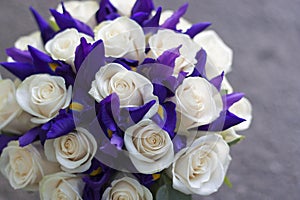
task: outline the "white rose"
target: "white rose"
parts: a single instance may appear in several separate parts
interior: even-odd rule
[[[229,153],[229,147],[225,141],[223,140],[221,136],[214,134],[208,135],[196,139],[190,147],[183,149],[177,153],[176,160],[173,164],[172,172],[173,174],[173,188],[186,194],[209,195],[217,191],[222,184],[224,180],[227,170],[231,160]]]
[[[243,122],[235,126],[234,125],[234,130],[238,131],[242,131],[247,129],[250,127],[252,119],[252,106],[250,102],[247,98],[244,97],[239,101],[233,104],[229,109],[229,111],[241,118],[245,119],[246,121]]]
[[[97,24],[96,19],[96,13],[99,9],[99,3],[96,1],[67,1],[63,3],[66,9],[71,15],[74,18],[83,22],[92,27],[93,27]],[[61,13],[63,13],[62,5],[60,4],[59,4],[56,10]]]
[[[60,109],[64,109],[68,107],[70,103],[71,99],[72,91],[71,85],[67,91],[65,81],[62,77],[55,76],[51,76],[47,74],[38,74],[27,77],[19,86],[16,93],[16,97],[19,104],[25,111],[34,116],[31,120],[32,122],[37,124],[41,124],[45,123],[49,121],[57,115]]]
[[[207,53],[208,57],[208,62],[209,62],[217,68],[218,72],[218,74],[221,74],[224,70],[225,74],[231,71],[232,62],[233,58],[233,52],[223,41],[216,32],[212,30],[207,30],[209,31],[204,31],[200,33],[194,37],[194,41],[202,47],[204,48]]]
[[[63,173],[64,172],[60,172],[55,174],[49,175],[44,177],[40,183],[39,187],[40,199],[43,200],[59,200],[63,199],[76,200],[82,200],[82,196],[84,185],[84,183],[81,178],[73,174]]]
[[[169,135],[169,134],[151,120],[147,119],[141,121],[137,124],[133,126],[128,128],[125,132],[124,141],[126,147],[130,158],[135,167],[140,173],[147,174],[151,174],[162,171],[164,169],[170,166],[174,159],[174,155],[173,144]]]
[[[123,199],[138,200],[151,200],[154,198],[149,190],[134,179],[128,177],[124,177],[124,178],[112,181],[111,187],[108,187],[104,192],[102,198],[102,200],[119,200]]]
[[[183,83],[178,87],[175,93],[176,110],[180,116],[180,128],[191,128],[196,127],[210,123],[219,117],[220,112],[223,110],[223,105],[222,98],[220,94],[214,86],[205,79],[200,77],[191,77],[184,79]]]
[[[32,46],[33,47],[42,51],[44,51],[44,45],[41,37],[41,33],[38,31],[37,31],[25,36],[23,36],[18,39],[15,43],[15,47],[19,49],[25,51],[23,50],[28,50],[28,45]]]
[[[146,46],[145,41],[145,36],[143,31],[139,24],[127,17],[120,17],[112,21],[106,21],[102,23],[97,27],[95,29],[95,40],[103,40],[105,49],[105,56],[110,57],[120,58],[122,57],[134,60],[142,61],[145,57],[145,50]]]
[[[34,126],[30,121],[31,116],[23,111],[19,105],[18,104],[16,98],[16,88],[15,83],[13,83],[11,79],[7,79],[3,80],[0,80],[0,130],[11,133],[18,134],[22,134],[26,132],[30,129],[34,127]]]
[[[148,79],[141,75],[133,71],[129,71],[121,65],[116,63],[112,63],[104,66],[96,73],[95,79],[92,83],[92,87],[88,94],[94,97],[97,102],[99,102],[106,97],[113,93],[117,94],[120,100],[121,107],[136,107],[141,106],[153,100],[157,101],[157,97],[153,95],[153,85]],[[156,103],[149,111],[146,117],[152,117],[158,109],[158,103]]]
[[[72,66],[74,71],[74,66],[75,52],[77,47],[80,43],[80,39],[83,37],[87,39],[88,43],[94,40],[89,36],[85,34],[81,33],[79,33],[76,29],[72,28],[71,29],[67,29],[59,33],[53,38],[46,43],[45,47],[46,51],[50,54],[53,59],[61,60],[64,61]]]
[[[183,18],[180,18],[180,20],[176,27],[178,30],[182,30],[184,32],[188,30],[192,25],[190,22]],[[170,10],[166,10],[162,12],[161,15],[159,23],[159,25],[161,25],[169,18],[174,14],[174,11]],[[155,11],[152,13],[155,14]]]
[[[0,130],[1,130],[5,127],[17,117],[22,111],[22,110],[18,104],[15,96],[16,90],[15,85],[12,80],[8,79],[4,79],[6,80],[0,80]]]
[[[187,35],[179,33],[177,33],[171,30],[159,30],[157,33],[149,38],[149,44],[151,51],[150,49],[149,55],[150,57],[157,58],[161,55],[166,51],[171,49],[176,48],[182,45],[182,46],[179,51],[180,51],[180,56],[176,59],[174,71],[174,75],[178,75],[181,71],[187,72],[189,76],[194,70],[195,65],[197,61],[195,57],[198,51],[202,48],[198,45]]]
[[[61,165],[61,169],[67,172],[72,173],[78,173],[86,171],[90,168],[91,164],[91,160],[92,160],[96,152],[97,148],[97,144],[95,139],[92,134],[85,129],[81,128],[77,128],[77,130],[66,135],[52,140],[47,140],[44,145],[46,158],[50,161],[57,162]]]
[[[110,0],[111,4],[118,10],[119,14],[126,16],[131,16],[131,12],[136,2],[136,0]]]
[[[8,145],[3,151],[1,155],[0,162],[0,169],[2,173],[9,181],[11,186],[15,189],[38,190],[38,185],[43,176],[52,173],[59,171],[59,166],[55,163],[47,161],[43,153],[41,145],[35,145],[35,146],[31,144],[24,147],[20,147],[18,141],[11,141]]]

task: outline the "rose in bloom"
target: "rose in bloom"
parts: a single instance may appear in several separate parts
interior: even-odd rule
[[[105,48],[105,55],[108,57],[120,58],[122,57],[134,60],[142,61],[145,57],[145,50],[146,46],[145,41],[145,36],[143,31],[139,24],[127,17],[120,17],[112,21],[106,21],[102,23],[95,28],[95,40],[99,40],[99,39],[103,40]]]
[[[34,126],[30,121],[31,116],[23,111],[17,102],[16,97],[16,88],[15,84],[12,80],[8,79],[4,79],[6,80],[0,80],[0,130],[16,134],[23,134]]]
[[[28,45],[32,46],[33,47],[42,51],[44,51],[44,47],[43,42],[41,37],[41,33],[38,31],[37,31],[25,36],[23,36],[18,39],[15,43],[15,47],[21,50],[28,50]]]
[[[174,155],[173,144],[170,137],[168,133],[161,128],[151,120],[146,119],[141,121],[137,124],[129,128],[125,131],[124,142],[128,152],[129,152],[129,156],[132,162],[136,168],[140,173],[149,174],[155,173],[161,171],[166,168],[170,166],[173,161]]]
[[[76,131],[72,132],[67,135],[51,140],[47,140],[44,147],[45,149],[45,154],[48,160],[54,162],[58,162],[61,166],[62,170],[71,173],[78,173],[83,172],[88,170],[91,165],[91,161],[96,153],[97,148],[97,144],[95,139],[92,134],[85,129],[79,127]]]
[[[80,43],[80,39],[83,37],[87,39],[88,42],[92,42],[94,40],[89,36],[85,34],[81,33],[79,33],[76,29],[72,28],[71,29],[67,29],[59,33],[53,38],[46,43],[45,47],[46,51],[50,54],[53,59],[60,60],[64,61],[72,66],[74,71],[75,71],[74,66],[75,52],[77,47]]]
[[[208,63],[216,67],[217,71],[217,75],[221,74],[223,71],[227,73],[231,71],[232,62],[233,58],[233,52],[224,42],[215,31],[211,30],[207,31],[204,31],[200,33],[194,37],[194,41],[198,44],[207,52],[208,58]],[[206,67],[207,70],[210,67]]]
[[[0,169],[2,173],[9,181],[11,186],[15,189],[38,190],[38,185],[43,176],[52,173],[59,171],[59,166],[55,163],[49,162],[45,157],[42,150],[40,145],[33,145],[31,144],[25,147],[20,147],[18,141],[11,141],[8,145],[3,151],[0,158]]]
[[[245,119],[246,121],[243,122],[235,126],[234,125],[234,130],[238,131],[242,131],[247,129],[250,127],[252,119],[252,106],[249,100],[248,99],[244,97],[239,101],[232,105],[229,109],[229,111],[241,118]]]
[[[99,8],[99,3],[96,1],[67,1],[63,3],[66,9],[71,15],[74,18],[80,20],[80,21],[85,23],[92,27],[93,27],[97,24],[95,15]],[[60,3],[57,8],[57,11],[61,13],[63,13],[62,5]]]
[[[166,51],[171,49],[176,48],[182,45],[182,46],[179,51],[180,51],[180,55],[176,60],[175,62],[174,75],[178,75],[181,71],[187,72],[189,76],[194,70],[195,65],[197,61],[195,57],[198,51],[201,49],[200,46],[195,43],[189,36],[185,34],[177,33],[171,30],[159,30],[157,33],[149,38],[149,45],[151,50],[149,54],[150,57],[157,58],[161,55]]]
[[[175,158],[176,160],[173,164],[172,168],[173,178],[173,188],[186,194],[209,195],[217,191],[222,184],[224,180],[227,170],[231,160],[229,153],[229,147],[220,135],[210,134],[199,138],[195,140],[191,146],[182,150],[178,152]]]
[[[12,80],[8,79],[4,79],[6,80],[0,80],[0,130],[1,130],[16,118],[22,111],[16,100],[15,91],[16,93],[15,85]]]
[[[153,95],[153,85],[148,79],[141,75],[133,71],[129,71],[121,65],[116,63],[112,63],[104,66],[96,73],[95,79],[92,83],[92,87],[88,93],[98,102],[113,93],[117,94],[120,100],[121,107],[136,107],[141,106],[148,102],[152,100],[156,100],[156,103],[158,98]],[[149,110],[146,117],[150,117],[154,115],[158,108],[158,102]]]
[[[176,109],[179,115],[180,123],[180,128],[186,129],[197,127],[203,125],[208,124],[215,120],[223,109],[223,104],[221,96],[217,89],[210,83],[206,79],[199,77],[190,77],[185,79],[184,79],[183,83],[176,89],[175,95]]]
[[[78,200],[82,200],[82,194],[84,186],[84,183],[81,178],[76,176],[77,175],[61,172],[58,173],[49,175],[44,177],[40,183],[39,187],[40,199],[43,200],[56,200],[67,199]]]
[[[111,187],[108,187],[103,194],[102,199],[103,200],[116,200],[120,199],[139,200],[152,200],[153,198],[151,192],[137,181],[134,179],[128,177],[124,177],[124,178],[112,181]]]
[[[46,123],[57,115],[60,109],[64,109],[68,107],[70,103],[71,99],[72,90],[71,85],[67,91],[65,81],[62,77],[55,76],[51,76],[47,74],[38,74],[27,77],[19,86],[16,93],[16,97],[19,104],[23,110],[34,116],[31,120],[33,123],[40,124]]]
[[[120,15],[128,16],[128,18],[131,14],[132,9],[134,5],[136,2],[136,0],[125,0],[127,1],[121,0],[110,0],[111,4],[115,7]]]

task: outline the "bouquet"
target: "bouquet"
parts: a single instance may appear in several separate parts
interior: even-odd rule
[[[155,7],[152,0],[101,0],[101,2],[91,1],[70,1],[60,4],[57,9],[50,9],[51,17],[45,20],[34,8],[30,8],[39,30],[16,41],[14,47],[7,49],[8,61],[1,63],[1,68],[9,71],[14,75],[13,79],[1,78],[0,85],[0,170],[13,188],[39,192],[40,199],[158,199],[191,199],[191,195],[209,195],[217,191],[223,183],[231,184],[226,176],[231,159],[229,152],[231,146],[243,139],[237,132],[247,129],[251,122],[251,104],[242,93],[234,92],[225,76],[231,71],[232,59],[232,51],[213,30],[206,30],[211,24],[206,22],[192,24],[183,18],[189,4],[185,4],[175,11],[165,10],[160,7]]]

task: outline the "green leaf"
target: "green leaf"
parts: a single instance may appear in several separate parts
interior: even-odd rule
[[[234,145],[245,139],[245,136],[240,136],[240,137],[228,143],[229,147],[230,146]]]
[[[190,195],[186,195],[174,189],[173,189],[171,185],[162,185],[158,190],[156,194],[156,200],[172,200],[176,199],[185,200],[191,200],[192,198],[192,196]]]
[[[54,19],[51,19],[48,21],[50,26],[51,26],[53,30],[57,32],[57,31],[61,30],[60,29],[58,25]]]
[[[233,186],[230,180],[227,176],[225,176],[224,183],[230,188],[234,187]]]

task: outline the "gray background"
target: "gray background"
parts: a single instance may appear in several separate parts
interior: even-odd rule
[[[229,169],[228,175],[234,185],[231,190],[225,185],[215,194],[209,197],[196,197],[195,199],[211,200],[215,199],[234,200],[270,200],[294,200],[299,199],[300,179],[300,130],[299,126],[300,112],[300,80],[299,76],[300,72],[300,0],[253,0],[249,1],[233,0],[192,0],[186,18],[193,22],[202,21],[209,21],[213,23],[213,27],[233,49],[235,53],[234,57],[233,72],[229,75],[229,79],[236,91],[244,91],[252,102],[254,109],[254,120],[251,128],[243,133],[247,139],[238,145],[233,147],[231,151],[233,161]],[[5,48],[12,46],[14,41],[20,36],[28,33],[36,29],[30,14],[27,8],[30,4],[40,11],[44,16],[48,16],[47,7],[56,7],[57,0],[1,0],[0,7],[0,55],[2,62],[6,60],[4,52]],[[1,176],[0,187],[0,199],[36,199],[37,196],[21,191],[13,191],[8,185],[7,181]],[[185,2],[185,0],[156,0],[157,5],[162,5],[168,8],[174,9]]]

